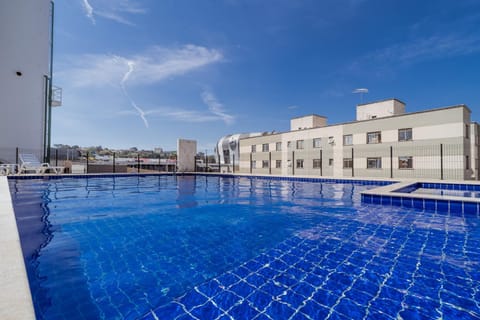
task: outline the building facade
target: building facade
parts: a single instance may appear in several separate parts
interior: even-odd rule
[[[405,113],[405,104],[396,98],[372,103],[357,105],[357,121],[332,125],[328,125],[325,117],[314,115],[291,119],[291,131],[239,139],[240,172],[258,174],[341,177],[415,178],[466,180],[479,180],[479,125],[470,121],[471,110],[466,106],[461,105],[410,113]]]
[[[15,148],[20,148],[25,151],[36,153],[41,158],[47,158],[50,141],[50,123],[52,100],[52,59],[53,3],[49,0],[24,0],[20,1],[2,1],[0,5],[0,39],[2,44],[0,64],[0,93],[1,99],[0,134],[0,162],[15,162]]]

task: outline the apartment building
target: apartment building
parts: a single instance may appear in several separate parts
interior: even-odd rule
[[[239,172],[257,174],[316,176],[335,177],[422,178],[434,179],[479,180],[479,124],[470,121],[471,111],[466,105],[459,105],[409,113],[405,112],[405,104],[397,98],[357,105],[355,121],[341,124],[327,125],[327,118],[319,115],[310,115],[292,119],[290,131],[281,133],[267,133],[260,136],[241,138],[239,142]]]

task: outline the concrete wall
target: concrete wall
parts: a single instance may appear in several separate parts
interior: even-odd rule
[[[193,172],[195,169],[195,156],[197,152],[197,143],[195,140],[177,139],[177,166],[178,166],[177,170],[181,172]]]
[[[16,147],[34,150],[43,150],[44,138],[45,108],[45,101],[46,83],[43,75],[49,75],[50,49],[50,0],[22,0],[20,1],[2,1],[0,5],[0,38],[2,42],[1,48],[0,71],[0,94],[1,98],[0,105],[1,114],[0,119],[0,161],[13,162],[15,153],[10,151]],[[2,154],[8,155],[2,158]]]
[[[466,161],[473,163],[472,155],[479,155],[478,149],[471,147],[476,126],[469,126],[470,138],[467,138],[466,125],[470,123],[470,110],[464,106],[446,108],[348,123],[313,129],[299,130],[240,140],[240,172],[250,172],[250,157],[258,166],[251,171],[255,174],[309,175],[318,176],[345,177],[362,177],[427,178],[440,179],[442,170],[444,179],[471,179],[475,174],[475,166],[466,166]],[[367,132],[381,132],[381,143],[367,145]],[[412,128],[412,141],[399,141],[399,129]],[[412,157],[413,168],[399,168],[399,157]],[[367,158],[381,158],[381,168],[367,168]],[[352,157],[352,148],[354,153],[353,168],[344,168],[344,159]],[[343,146],[343,135],[353,135],[353,145]],[[321,168],[313,168],[313,160],[322,158]],[[276,151],[275,147],[276,142],[282,142],[282,151]],[[262,152],[262,147],[265,143],[269,144],[269,152]],[[320,146],[314,147],[313,140],[321,138]],[[282,168],[275,168],[275,160],[281,160]],[[303,148],[297,149],[297,140],[303,140]],[[303,168],[297,167],[298,159],[303,160]],[[269,160],[268,167],[262,169],[262,162]],[[256,145],[256,152],[251,154],[251,145]]]
[[[405,113],[405,104],[399,100],[393,99],[364,104],[357,105],[356,113],[356,117],[357,121],[386,117],[396,115],[400,115]]]
[[[319,127],[323,127],[327,125],[327,118],[325,117],[320,116],[316,115],[307,115],[309,116],[300,117],[291,119],[290,124],[290,130],[292,131],[297,130],[314,128]]]

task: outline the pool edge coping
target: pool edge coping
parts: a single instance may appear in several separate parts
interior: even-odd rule
[[[0,261],[0,291],[0,319],[36,319],[25,265],[15,216],[7,177],[0,177],[0,255],[2,258]]]

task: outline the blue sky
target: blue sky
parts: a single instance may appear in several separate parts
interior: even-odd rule
[[[354,120],[356,105],[361,98],[351,92],[357,88],[369,88],[363,102],[395,97],[405,102],[408,112],[466,103],[473,112],[472,120],[480,120],[480,2],[476,0],[414,0],[392,1],[370,0],[119,0],[71,0],[55,2],[54,83],[63,88],[63,106],[53,110],[52,143],[117,148],[135,147],[150,149],[158,147],[174,151],[178,137],[198,140],[198,149],[211,151],[220,136],[233,133],[289,130],[289,118],[314,113],[327,116],[329,124]]]

